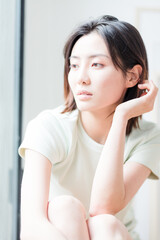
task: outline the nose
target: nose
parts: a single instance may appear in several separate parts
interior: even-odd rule
[[[89,76],[88,69],[84,66],[83,68],[82,65],[78,72],[77,81],[78,84],[88,84],[86,85],[90,84],[91,80],[90,82],[90,77]]]

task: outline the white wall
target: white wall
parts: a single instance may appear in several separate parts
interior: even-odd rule
[[[97,1],[85,0],[81,0],[80,4],[72,0],[68,1],[64,0],[33,0],[35,1],[28,0],[26,3],[26,14],[25,49],[25,71],[24,75],[25,79],[24,105],[26,109],[24,113],[24,123],[25,127],[29,119],[41,110],[47,107],[53,107],[62,102],[63,100],[63,57],[62,52],[65,41],[68,35],[75,25],[81,21],[86,19],[104,14],[114,15],[122,20],[128,21],[136,26],[137,22],[136,16],[138,7],[160,7],[160,0],[141,0],[129,1],[125,0],[121,1],[115,0],[110,1],[102,0]]]
[[[63,56],[62,54],[63,46],[68,35],[76,24],[83,20],[105,14],[109,14],[117,17],[122,20],[127,21],[134,25],[137,25],[137,9],[146,7],[151,8],[160,8],[160,0],[137,0],[131,1],[125,0],[121,1],[115,0],[100,0],[96,1],[86,0],[77,1],[69,0],[28,0],[26,3],[26,10],[25,45],[25,51],[24,94],[23,130],[23,133],[28,121],[35,116],[42,110],[48,108],[54,108],[63,102]],[[160,239],[160,231],[158,234],[158,229],[154,229],[155,235],[149,238],[149,235],[152,234],[153,230],[151,222],[156,222],[159,224],[157,214],[151,214],[152,211],[147,210],[153,208],[149,201],[155,202],[156,198],[150,197],[151,190],[150,183],[147,181],[139,192],[137,198],[135,205],[136,214],[139,220],[139,224],[137,228],[140,233],[142,240],[156,240]],[[152,217],[151,221],[149,223],[149,217]],[[158,193],[156,184],[156,194]],[[156,204],[156,210],[159,211]]]

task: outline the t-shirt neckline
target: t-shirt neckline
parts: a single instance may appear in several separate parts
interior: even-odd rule
[[[78,122],[79,132],[83,139],[84,140],[88,142],[89,146],[95,150],[101,151],[103,149],[104,145],[99,143],[94,140],[88,135],[83,127],[80,117],[80,113],[78,110]]]

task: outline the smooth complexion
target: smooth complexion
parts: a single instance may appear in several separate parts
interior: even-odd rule
[[[68,76],[68,80],[78,108],[81,113],[81,120],[84,128],[88,135],[96,141],[103,144],[105,140],[112,122],[113,114],[118,104],[122,102],[124,96],[127,89],[126,79],[124,77],[121,70],[115,68],[113,63],[108,49],[102,37],[96,32],[92,32],[92,33],[82,37],[77,41],[73,47],[70,59],[70,71]],[[85,90],[91,93],[93,95],[77,95],[78,90]]]

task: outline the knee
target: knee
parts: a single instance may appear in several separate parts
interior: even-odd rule
[[[121,222],[113,215],[109,214],[105,214],[102,216],[102,220],[106,226],[110,226],[109,227],[112,232],[116,232],[116,230],[120,228]]]
[[[97,229],[105,229],[106,233],[107,234],[113,238],[113,239],[117,240],[126,239],[124,236],[124,227],[122,223],[113,215],[109,214],[102,214],[90,218],[89,221],[89,227],[90,225],[92,229],[95,225],[99,228]]]
[[[66,195],[62,195],[55,198],[48,203],[48,215],[51,219],[51,216],[59,215],[59,217],[62,213],[64,217],[66,214],[73,215],[73,214],[77,216],[77,215],[81,216],[86,217],[86,212],[84,207],[82,203],[76,198],[72,196]]]
[[[100,224],[106,225],[108,227],[109,225],[109,228],[114,230],[119,224],[119,220],[113,215],[109,214],[99,214],[101,215],[96,215],[98,216],[91,217],[91,221],[96,222]]]

